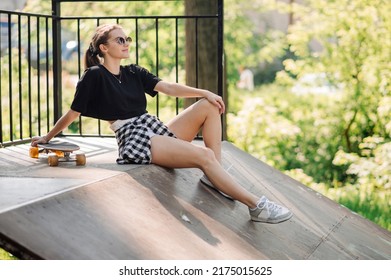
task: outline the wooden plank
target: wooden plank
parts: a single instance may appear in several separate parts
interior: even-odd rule
[[[181,200],[177,200],[174,196],[168,197],[165,191],[159,193],[159,197],[150,189],[138,183],[127,174],[122,174],[109,179],[46,199],[40,202],[12,211],[6,215],[0,215],[0,224],[4,235],[11,236],[20,243],[28,250],[45,259],[185,259],[189,258],[202,259],[228,258],[232,257],[240,259],[263,257],[260,253],[255,250],[234,233],[224,230],[224,226],[217,223],[200,210]],[[187,215],[192,223],[184,221],[181,215]],[[159,169],[150,165],[147,169]],[[225,238],[234,242],[222,242]],[[165,204],[163,199],[168,199]]]
[[[0,177],[0,213],[13,209],[40,199],[49,195],[58,193],[79,185],[89,182],[88,180],[67,178],[45,178],[23,177]]]
[[[49,195],[0,214],[0,242],[7,244],[23,257],[50,259],[391,259],[391,233],[330,200],[238,149],[229,143],[223,142],[223,165],[231,167],[230,172],[243,186],[260,195],[264,194],[271,199],[284,204],[292,210],[295,216],[289,221],[274,225],[250,222],[247,206],[227,199],[200,183],[201,171],[194,169],[166,169],[155,165],[120,167],[112,174],[57,194]],[[75,178],[81,178],[82,172],[87,179],[101,171],[108,174],[116,168],[100,158],[98,162],[92,161],[94,168],[87,168],[73,173]]]

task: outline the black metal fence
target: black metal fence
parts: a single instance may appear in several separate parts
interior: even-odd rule
[[[183,15],[123,16],[85,17],[76,16],[68,17],[61,16],[61,3],[70,1],[52,0],[52,15],[5,11],[0,10],[0,77],[0,130],[0,146],[6,146],[30,141],[33,136],[46,134],[64,111],[68,109],[73,97],[76,83],[84,71],[83,64],[84,52],[96,26],[105,22],[115,22],[123,26],[125,30],[129,31],[134,40],[129,63],[140,64],[159,76],[169,77],[174,82],[185,83],[185,22],[191,20],[195,26],[195,44],[199,44],[197,28],[202,20],[212,19],[218,22],[218,65],[216,66],[218,78],[218,92],[223,93],[223,67],[222,63],[223,49],[223,1],[218,0],[217,14],[188,16]],[[90,118],[82,118],[73,123],[64,134],[69,135],[96,136],[113,136],[107,124]],[[164,120],[177,114],[182,105],[181,100],[165,99],[160,95],[149,101],[148,110]]]

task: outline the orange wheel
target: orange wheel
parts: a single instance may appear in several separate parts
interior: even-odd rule
[[[54,153],[49,153],[48,156],[48,162],[49,166],[58,166],[58,156]]]
[[[84,153],[77,153],[76,156],[76,165],[79,166],[84,166],[86,163],[86,157]]]
[[[29,154],[31,158],[38,158],[39,156],[39,148],[37,147],[30,147],[29,150]]]

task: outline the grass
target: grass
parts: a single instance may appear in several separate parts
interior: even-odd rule
[[[363,187],[359,188],[351,186],[346,186],[342,191],[330,189],[328,191],[330,198],[355,212],[379,225],[387,230],[391,231],[391,218],[389,201],[391,201],[391,196],[389,191],[385,190],[367,190]]]
[[[1,248],[0,249],[0,260],[16,260],[18,259],[11,254]]]

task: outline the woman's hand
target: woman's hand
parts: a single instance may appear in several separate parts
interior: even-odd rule
[[[48,143],[47,137],[45,136],[36,136],[31,139],[31,146],[35,147],[39,144],[44,144]]]
[[[215,94],[209,91],[206,91],[207,93],[205,98],[211,103],[217,107],[219,109],[219,113],[221,114],[225,112],[225,105],[223,100],[221,96]]]

